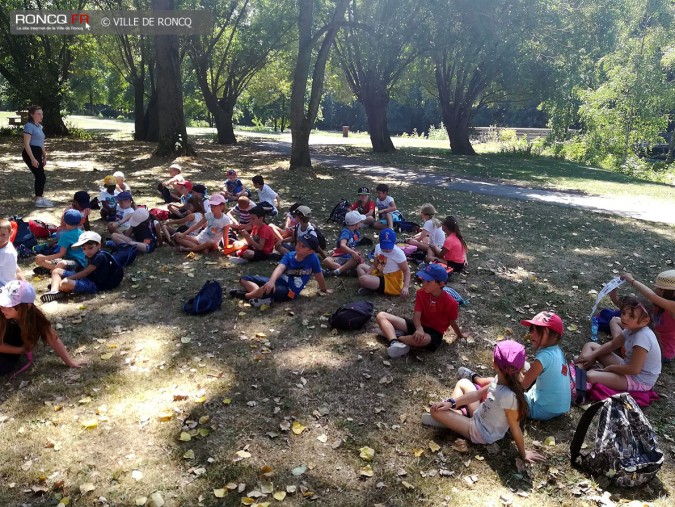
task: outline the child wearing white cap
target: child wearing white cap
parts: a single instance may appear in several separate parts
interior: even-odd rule
[[[324,274],[332,276],[339,276],[355,268],[363,262],[363,258],[357,248],[361,241],[362,236],[359,230],[366,217],[357,211],[350,211],[345,216],[345,225],[340,234],[336,242],[336,247],[332,252],[330,256],[324,259],[323,263],[329,270]]]
[[[147,209],[138,207],[134,212],[126,217],[122,223],[127,223],[130,227],[123,233],[116,232],[111,235],[112,242],[116,245],[124,243],[135,246],[138,251],[144,253],[149,253],[153,251],[157,244],[157,239],[154,226],[154,220],[150,215]]]
[[[78,368],[82,365],[71,357],[43,312],[34,305],[35,295],[35,290],[28,282],[21,280],[12,280],[0,289],[0,376],[19,371],[21,355],[27,354],[29,365],[32,361],[32,352],[41,337],[69,367]],[[30,326],[27,330],[21,326]]]

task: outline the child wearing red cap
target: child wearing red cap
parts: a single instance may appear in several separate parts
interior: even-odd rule
[[[562,319],[556,314],[550,311],[542,311],[530,320],[522,320],[521,324],[529,327],[529,336],[536,352],[535,358],[523,374],[522,387],[527,390],[525,394],[529,410],[529,418],[535,420],[548,420],[569,412],[571,404],[570,381],[568,369],[564,353],[558,344],[563,334],[564,330]],[[460,367],[458,371],[459,377],[469,380],[477,385],[484,386],[490,384],[491,378],[481,377],[466,367]]]
[[[432,405],[430,414],[423,414],[422,423],[431,426],[448,428],[477,444],[490,444],[502,439],[509,429],[518,449],[520,457],[526,462],[542,461],[544,457],[536,452],[525,449],[523,434],[519,423],[526,418],[528,413],[528,405],[521,384],[521,371],[525,363],[525,348],[519,343],[512,340],[504,340],[496,345],[493,356],[494,360],[493,365],[497,373],[488,385],[481,387],[475,385],[468,379],[459,379],[450,398]]]

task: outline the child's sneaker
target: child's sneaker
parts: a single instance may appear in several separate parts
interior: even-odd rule
[[[437,428],[447,429],[447,427],[438,421],[433,418],[430,413],[424,413],[422,416],[422,425]]]
[[[473,378],[477,374],[469,368],[461,366],[463,367],[459,367],[457,373],[458,379],[466,379],[473,382]]]
[[[264,298],[254,298],[247,301],[253,306],[253,307],[258,308],[264,305],[268,305],[269,306],[271,305],[273,301],[271,297],[268,297]]]
[[[51,291],[44,294],[40,297],[41,302],[46,303],[65,299],[68,297],[68,293],[62,292]]]
[[[43,197],[37,197],[35,201],[35,206],[39,208],[46,208],[55,206],[53,202]]]
[[[400,357],[406,354],[410,351],[410,346],[404,343],[397,340],[393,340],[390,344],[387,350],[387,353],[390,358],[395,358]]]
[[[231,289],[229,292],[230,297],[233,298],[244,299],[247,292],[245,290],[241,289]]]
[[[235,264],[245,264],[249,262],[248,260],[243,258],[234,256],[231,256],[227,259],[231,262]]]
[[[376,293],[375,292],[367,288],[362,287],[358,289],[357,294],[363,296],[370,296]]]

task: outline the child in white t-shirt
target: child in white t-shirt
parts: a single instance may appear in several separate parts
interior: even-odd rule
[[[25,280],[17,263],[18,256],[17,252],[13,245],[9,240],[11,233],[11,223],[5,219],[0,219],[0,288],[12,280]]]
[[[388,195],[389,190],[389,186],[385,184],[379,184],[376,188],[376,193],[377,197],[375,202],[379,219],[372,224],[375,229],[393,228],[393,217],[392,212],[398,209],[393,198]]]
[[[272,208],[269,216],[276,216],[278,213],[277,208],[281,208],[281,202],[279,194],[272,190],[270,186],[264,183],[264,179],[261,175],[257,175],[252,178],[252,182],[258,193],[259,200],[257,205],[264,205],[264,203],[268,203]]]
[[[179,244],[179,251],[184,252],[208,252],[212,250],[217,251],[220,243],[223,238],[228,238],[231,220],[224,212],[226,201],[222,194],[215,194],[208,199],[211,206],[211,213],[206,213],[203,219],[183,233],[176,233],[173,237],[175,242]],[[194,231],[202,229],[196,237],[191,235]]]
[[[396,244],[396,235],[392,229],[385,229],[380,232],[379,243],[375,248],[372,266],[364,263],[357,267],[360,288],[358,294],[365,295],[376,293],[398,296],[403,298],[408,297],[410,281],[410,271],[405,254]]]
[[[428,203],[422,206],[420,212],[423,222],[423,227],[416,235],[408,239],[407,243],[417,247],[417,251],[429,253],[435,256],[439,256],[445,240],[445,235],[443,231],[441,222],[435,218],[436,210],[432,204]]]

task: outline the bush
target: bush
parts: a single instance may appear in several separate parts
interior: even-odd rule
[[[427,136],[429,140],[441,140],[445,141],[449,140],[448,134],[443,122],[442,121],[438,127],[434,125],[430,125]]]
[[[518,141],[516,130],[512,129],[499,129],[497,133],[497,137],[499,142],[506,143],[510,143]]]

